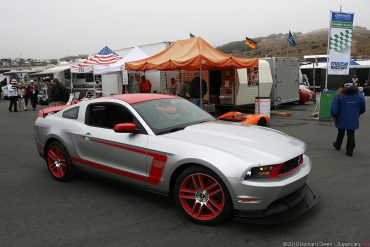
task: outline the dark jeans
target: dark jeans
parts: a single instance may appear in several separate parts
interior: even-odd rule
[[[34,110],[36,108],[37,100],[37,95],[32,94],[27,97],[30,99],[32,107]]]
[[[9,109],[10,110],[12,110],[13,105],[14,107],[14,112],[18,111],[17,110],[17,105],[18,97],[16,96],[13,96],[9,97],[10,102]]]
[[[337,138],[335,144],[338,149],[340,149],[344,138],[345,132],[346,130],[347,132],[347,139],[346,152],[350,154],[352,154],[355,147],[355,138],[354,133],[355,135],[355,130],[351,130],[339,129],[338,130]]]
[[[28,106],[29,94],[27,94],[24,96],[25,102],[26,109]]]

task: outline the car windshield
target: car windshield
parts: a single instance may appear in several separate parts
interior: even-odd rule
[[[141,116],[153,131],[156,134],[162,134],[172,132],[183,129],[188,126],[202,122],[214,120],[212,116],[195,105],[187,100],[179,98],[177,99],[165,99],[155,100],[137,103],[132,105],[135,109]]]

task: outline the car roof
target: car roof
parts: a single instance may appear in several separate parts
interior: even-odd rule
[[[101,99],[115,99],[124,101],[128,103],[129,104],[133,104],[148,101],[163,99],[173,99],[180,98],[180,97],[173,95],[164,94],[146,93],[138,93],[134,94],[124,94],[108,96],[100,98]]]

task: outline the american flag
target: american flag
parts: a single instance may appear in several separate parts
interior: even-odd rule
[[[86,67],[94,65],[101,65],[106,66],[114,63],[123,58],[117,54],[108,47],[106,45],[98,54],[88,59],[84,62],[80,64],[74,65],[71,67],[77,69]]]

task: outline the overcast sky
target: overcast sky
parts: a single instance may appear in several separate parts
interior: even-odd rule
[[[189,37],[189,31],[195,35],[202,37],[215,46],[221,45],[230,41],[241,40],[246,36],[251,37],[263,36],[278,32],[286,33],[290,29],[294,32],[308,32],[316,29],[327,28],[329,24],[329,10],[339,10],[341,4],[343,12],[355,12],[355,25],[363,26],[370,29],[370,0],[216,0],[129,0],[0,0],[1,11],[0,16],[0,58],[16,57],[31,58],[58,58],[68,55],[87,54],[97,52],[106,45],[113,49],[123,48],[165,41],[173,41]]]

